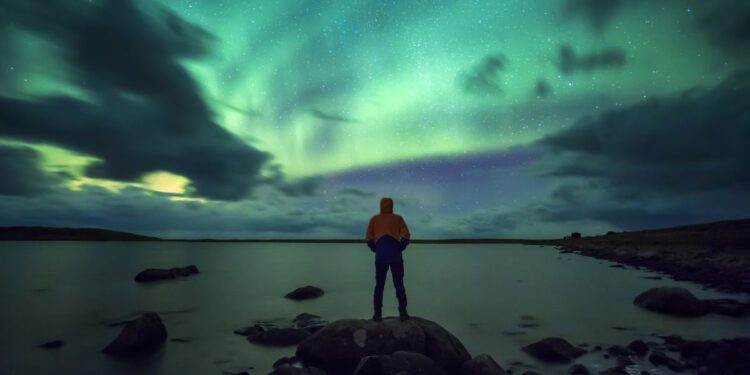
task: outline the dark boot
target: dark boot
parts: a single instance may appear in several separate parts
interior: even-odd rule
[[[406,307],[399,307],[399,318],[401,321],[405,321],[409,319],[410,319],[410,317],[406,309]]]
[[[376,306],[374,310],[374,314],[372,320],[376,322],[381,322],[382,320],[382,308]]]

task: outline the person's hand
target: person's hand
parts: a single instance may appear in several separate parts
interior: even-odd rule
[[[405,250],[405,249],[409,243],[409,239],[403,238],[402,238],[400,242],[401,246],[401,251]]]
[[[367,245],[373,253],[374,251],[375,253],[375,245],[374,241],[370,240],[371,241],[367,241]]]

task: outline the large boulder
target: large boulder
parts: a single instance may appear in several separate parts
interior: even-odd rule
[[[173,279],[179,276],[188,276],[194,274],[198,274],[199,272],[198,268],[194,265],[190,265],[185,267],[177,267],[169,269],[147,269],[137,274],[133,279],[137,282],[148,282],[169,279]]]
[[[674,287],[656,287],[648,290],[635,297],[634,304],[649,310],[665,314],[690,317],[700,316],[709,312],[709,307],[707,303],[697,298],[690,292],[684,288]]]
[[[522,350],[535,357],[544,361],[562,363],[567,363],[587,352],[586,351],[571,344],[562,338],[550,337],[523,347]]]
[[[464,362],[460,369],[459,374],[462,375],[505,375],[506,373],[504,369],[488,354],[481,354],[470,360]]]
[[[426,340],[425,354],[447,369],[453,369],[458,367],[471,358],[464,346],[455,336],[436,323],[426,319],[415,317],[410,319],[417,323],[424,332]]]
[[[142,353],[150,351],[166,340],[167,336],[167,331],[158,314],[151,312],[144,314],[140,317],[124,326],[118,337],[101,351],[107,354],[118,355],[124,355]]]
[[[359,319],[346,319],[332,322],[298,345],[296,355],[307,364],[314,365],[328,369],[354,369],[364,357],[386,355],[401,351],[423,354],[434,361],[442,368],[451,372],[457,370],[470,356],[461,342],[438,324],[428,320],[415,317],[404,322],[394,318],[386,318],[381,322]]]
[[[302,300],[314,298],[321,296],[324,294],[323,290],[317,287],[308,285],[303,287],[298,288],[293,291],[286,294],[285,298],[296,300]]]
[[[372,356],[368,356],[361,359],[353,375],[385,375],[416,374],[441,375],[445,374],[444,370],[434,361],[425,355],[418,353],[403,351],[397,351],[391,354]]]

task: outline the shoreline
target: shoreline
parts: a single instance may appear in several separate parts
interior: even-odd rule
[[[690,281],[722,291],[750,295],[750,257],[747,250],[740,249],[716,252],[699,247],[645,246],[610,246],[602,244],[581,243],[558,243],[557,248],[565,252],[611,261],[634,267],[641,267],[664,274],[678,281]]]
[[[626,232],[609,232],[605,235],[581,237],[579,232],[563,239],[503,239],[495,238],[411,239],[411,244],[511,244],[553,246],[565,252],[612,261],[635,267],[644,267],[667,275],[676,280],[692,281],[717,290],[750,295],[750,219],[742,219],[658,229]],[[102,241],[232,243],[341,243],[364,244],[364,239],[166,239],[104,229],[92,228],[8,227],[0,227],[0,241]]]

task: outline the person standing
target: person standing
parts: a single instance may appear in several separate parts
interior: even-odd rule
[[[406,307],[407,299],[403,280],[404,276],[404,268],[403,259],[401,254],[409,243],[410,235],[408,228],[402,216],[393,213],[393,200],[387,196],[380,199],[380,213],[370,219],[366,232],[365,240],[368,246],[375,255],[375,266],[376,280],[374,292],[374,321],[382,321],[382,308],[383,292],[388,271],[390,268],[399,306],[399,317],[402,321],[409,319]]]

